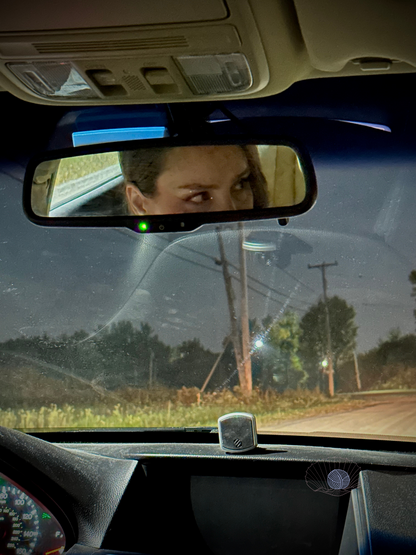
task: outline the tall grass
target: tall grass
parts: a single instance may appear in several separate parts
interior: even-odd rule
[[[240,411],[250,412],[256,415],[260,427],[267,424],[280,422],[289,419],[313,414],[335,412],[362,405],[362,401],[330,399],[317,392],[305,391],[288,391],[282,394],[272,391],[254,390],[250,398],[245,397],[238,388],[199,396],[196,388],[176,390],[163,389],[155,390],[138,390],[130,388],[117,392],[121,401],[115,404],[113,398],[105,402],[97,402],[88,406],[75,406],[67,404],[60,405],[52,404],[38,408],[17,408],[0,409],[0,425],[25,430],[56,428],[115,428],[124,427],[145,428],[152,427],[215,426],[219,417],[229,412]]]
[[[64,159],[60,163],[55,182],[55,187],[70,180],[76,179],[90,174],[99,170],[104,169],[110,166],[118,164],[118,152],[110,152],[91,155],[86,155]]]

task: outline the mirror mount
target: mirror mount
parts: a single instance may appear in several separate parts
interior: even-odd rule
[[[198,103],[194,104],[179,104],[171,104],[166,106],[168,121],[168,129],[170,137],[190,137],[194,136],[203,137],[211,137],[213,130],[208,121],[209,114],[215,109],[208,106],[204,106],[202,111]]]

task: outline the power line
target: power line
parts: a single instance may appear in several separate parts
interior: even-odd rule
[[[212,255],[207,254],[187,246],[182,245],[177,243],[172,243],[168,237],[162,237],[158,236],[158,239],[166,241],[169,245],[173,245],[180,248],[209,259],[218,264],[218,258]],[[277,268],[283,273],[313,293],[317,293],[317,291],[289,272],[280,267],[276,265]],[[248,278],[253,281],[274,292],[278,295],[286,298],[287,294],[283,293],[280,291],[267,285],[253,277],[248,274]],[[172,256],[175,256],[182,260],[192,263],[189,259],[184,258],[172,253],[168,253]],[[165,252],[165,249],[149,244],[153,248],[155,248],[161,252]],[[296,301],[300,301],[309,305],[309,301],[303,299],[299,299]],[[237,266],[230,262],[227,263],[232,267],[238,270]]]
[[[287,271],[282,268],[278,267],[278,269],[299,283],[304,287],[310,290],[311,292],[316,293],[317,293],[317,291],[300,280]]]
[[[264,287],[280,296],[287,299],[287,294],[280,291],[270,286],[248,274],[247,277],[254,282]],[[176,245],[183,249],[193,253],[209,259],[213,261],[217,264],[219,260],[213,256],[182,245]],[[316,293],[316,291],[288,272],[278,267],[278,269],[299,283],[313,292]],[[228,265],[234,269],[238,271],[238,266],[228,261]],[[304,303],[309,306],[309,302],[304,299],[298,299],[295,301]],[[191,263],[200,264],[196,262],[180,257],[180,259],[185,260]],[[180,256],[175,254],[169,253],[173,256]]]
[[[264,287],[282,297],[287,298],[288,295],[279,291],[272,287],[271,287],[257,279],[250,276],[248,276],[251,280],[260,285]],[[309,302],[303,299],[296,299],[296,302],[300,302],[305,304],[309,306]]]
[[[248,285],[248,289],[249,289],[255,292],[263,297],[268,299],[283,306],[287,303],[285,303],[278,299],[276,299],[262,292],[250,285]],[[288,303],[287,307],[292,309],[294,310],[305,311],[309,309],[309,304],[307,308],[299,307],[289,304]],[[235,276],[231,276],[234,280],[240,281],[240,279],[239,278]],[[286,299],[290,298],[286,295]]]
[[[283,269],[278,266],[276,266],[278,269],[294,280],[299,283],[304,287],[310,290],[311,292],[316,293],[316,290],[315,290],[297,278],[287,271]],[[186,247],[182,245],[178,245],[179,247],[199,255],[210,259],[216,261],[218,260],[214,256],[206,254],[196,250],[189,247]],[[261,282],[248,274],[248,278],[264,286],[269,288],[278,294],[286,297],[285,293],[282,293],[275,289],[273,289],[266,285]],[[235,269],[238,269],[237,266],[230,262],[227,263]]]
[[[103,326],[97,330],[91,333],[84,339],[78,342],[82,343],[98,335],[104,329],[113,323],[133,296],[135,292],[149,273],[156,262],[157,258],[154,258],[147,268],[134,289],[124,304],[110,320]],[[191,264],[192,264],[217,273],[222,273],[221,270],[190,260],[175,253],[168,252],[163,248],[150,243],[147,246]],[[250,285],[249,284],[248,288],[261,296],[283,306],[284,302],[267,295]],[[262,286],[286,298],[288,296],[283,294],[254,278],[250,277],[250,279],[257,281]],[[180,245],[181,248],[192,251],[199,255],[207,257],[216,262],[218,260],[214,257]],[[288,305],[289,308],[300,311],[305,311],[305,308]],[[239,281],[239,277],[233,276],[231,277]],[[307,301],[303,300],[301,301],[307,304]],[[168,241],[168,239],[163,238]]]
[[[149,245],[153,248],[157,249],[159,252],[163,252],[168,255],[177,258],[190,264],[192,264],[217,273],[222,273],[222,271],[217,269],[181,256],[175,253],[171,253],[162,248],[151,245]],[[248,285],[248,288],[258,294],[265,298],[268,298],[274,302],[283,305],[284,303],[280,300],[270,297],[264,293],[260,291],[251,285]],[[262,286],[278,294],[286,299],[287,299],[289,295],[281,293],[258,280],[251,278],[256,282]],[[289,308],[296,310],[304,310],[306,308],[289,305]],[[240,278],[236,276],[232,275],[231,277],[239,282],[240,282]],[[230,263],[228,264],[235,269],[238,268]],[[213,261],[217,261],[216,257],[211,257]],[[302,300],[305,304],[309,307],[308,303],[306,301]]]

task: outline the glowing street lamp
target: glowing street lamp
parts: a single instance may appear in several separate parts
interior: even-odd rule
[[[262,348],[264,345],[263,340],[259,339],[255,341],[255,347],[258,348]]]

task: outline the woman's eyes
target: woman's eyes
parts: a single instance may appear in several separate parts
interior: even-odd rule
[[[250,176],[249,176],[242,179],[234,186],[234,190],[240,191],[243,190],[251,189],[251,181]]]
[[[201,204],[213,200],[213,196],[210,191],[199,191],[190,196],[184,200],[196,204]],[[245,192],[251,189],[251,175],[240,180],[237,184],[233,185],[231,190],[231,194],[235,193],[240,194],[238,193]]]
[[[196,204],[200,204],[204,202],[206,202],[212,199],[212,197],[209,192],[205,191],[203,191],[195,194],[187,199],[185,199],[189,202],[192,202]]]

